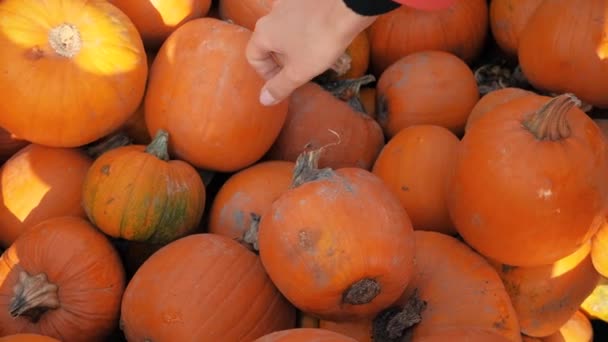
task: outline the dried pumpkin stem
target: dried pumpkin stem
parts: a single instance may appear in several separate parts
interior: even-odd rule
[[[377,342],[400,342],[405,340],[411,330],[410,328],[421,322],[422,318],[421,314],[426,309],[427,303],[420,298],[416,289],[407,302],[402,308],[394,307],[383,311],[377,315],[372,324],[372,330],[373,340]]]
[[[554,141],[564,139],[570,136],[571,133],[566,114],[574,107],[580,105],[580,102],[573,94],[567,93],[555,97],[550,100],[537,111],[529,115],[524,119],[523,124],[538,140],[549,140]]]
[[[58,296],[58,286],[49,282],[45,273],[42,273],[32,276],[23,270],[19,275],[19,280],[13,291],[14,295],[10,302],[9,308],[9,312],[12,317],[27,317],[31,322],[35,323],[39,321],[43,314],[49,310],[53,310],[59,308],[60,304]]]
[[[48,40],[51,47],[57,54],[63,57],[70,58],[74,57],[82,48],[82,41],[79,30],[74,24],[64,23],[61,25],[51,28],[49,32]]]
[[[369,278],[365,278],[356,282],[349,287],[343,294],[342,302],[346,304],[355,305],[361,305],[369,303],[381,293],[381,287],[377,280]]]
[[[169,160],[168,145],[169,135],[167,131],[159,129],[155,136],[146,148],[145,152],[153,155],[162,160],[167,161]]]
[[[340,144],[341,140],[339,134],[332,130],[328,130],[337,137],[338,141],[328,144],[317,149],[307,149],[298,156],[292,178],[291,189],[300,186],[305,183],[320,179],[329,178],[334,175],[334,171],[330,168],[319,169],[319,160],[322,152],[326,148]]]
[[[251,223],[248,229],[244,233],[240,241],[245,244],[249,247],[254,251],[259,251],[258,239],[259,227],[261,216],[257,214],[252,212],[250,215]]]
[[[128,135],[125,132],[121,131],[102,140],[98,143],[95,143],[87,148],[86,152],[91,158],[95,159],[106,152],[116,148],[128,145],[132,143],[132,141]]]

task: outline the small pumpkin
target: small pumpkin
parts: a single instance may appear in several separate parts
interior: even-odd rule
[[[429,124],[442,126],[452,131],[457,135],[462,133],[470,112],[479,99],[479,92],[473,71],[460,59],[454,55],[443,51],[424,51],[411,54],[397,61],[385,70],[379,78],[377,86],[377,119],[383,128],[386,136],[390,138],[406,127],[417,124]]]
[[[565,94],[553,98],[542,96],[524,96],[497,107],[483,116],[469,129],[459,145],[454,171],[450,178],[448,188],[448,210],[457,230],[464,240],[483,255],[503,264],[527,267],[550,264],[573,253],[590,239],[604,220],[608,197],[607,170],[608,150],[605,139],[596,124],[576,106],[578,102],[572,94]]]
[[[221,187],[214,198],[209,215],[208,232],[216,234],[224,235],[234,239],[241,239],[253,224],[258,224],[262,215],[268,211],[275,200],[290,187],[295,163],[287,161],[264,161],[242,170],[232,175]]]
[[[167,37],[180,26],[190,20],[206,15],[211,6],[211,0],[108,0],[121,10],[130,18],[140,34],[147,49],[155,49],[159,48]]]
[[[415,231],[415,266],[414,275],[406,290],[393,304],[371,319],[354,322],[332,322],[321,321],[320,326],[356,338],[359,342],[400,341],[406,339],[414,342],[429,341],[467,341],[468,337],[475,341],[521,341],[520,329],[518,319],[508,294],[501,280],[489,262],[465,244],[455,238],[441,233],[429,231]]]
[[[398,198],[410,217],[414,230],[433,230],[448,234],[456,234],[455,228],[451,221],[447,207],[446,192],[447,181],[455,162],[455,154],[459,139],[450,131],[440,126],[428,125],[415,125],[403,129],[386,144],[374,164],[372,172],[382,179],[385,183]]]
[[[356,340],[345,335],[339,334],[335,332],[317,328],[295,328],[293,329],[278,331],[269,334],[252,341],[255,342],[308,342],[312,341],[325,342],[356,342]]]
[[[0,125],[21,139],[53,147],[76,147],[92,142],[118,129],[136,109],[143,96],[147,74],[146,56],[138,31],[126,15],[113,5],[106,1],[75,0],[67,2],[60,0],[51,0],[43,2],[36,0],[7,0],[0,3],[0,47],[0,89],[3,99],[0,103]]]
[[[21,333],[0,337],[0,342],[60,342],[60,340],[47,336],[36,334]]]
[[[278,137],[269,151],[267,157],[274,160],[285,160],[295,162],[299,155],[306,150],[325,148],[319,162],[321,167],[339,168],[344,167],[359,167],[365,169],[371,169],[373,163],[384,144],[384,136],[378,123],[367,115],[356,109],[347,102],[341,100],[314,82],[308,82],[294,91],[290,96],[287,119]]]
[[[465,133],[473,123],[483,115],[492,110],[496,107],[515,99],[528,95],[534,95],[534,92],[519,88],[513,87],[509,87],[505,88],[502,88],[495,90],[489,92],[479,99],[469,114],[465,127]]]
[[[96,159],[87,173],[83,186],[83,205],[90,220],[107,235],[133,241],[144,241],[155,244],[165,244],[189,233],[197,228],[203,214],[205,202],[205,186],[197,171],[189,164],[180,160],[170,160],[167,148],[169,137],[166,131],[160,130],[149,145],[132,145],[116,148],[105,153]]]
[[[369,28],[369,36],[371,48],[371,64],[373,72],[377,76],[381,75],[384,70],[403,57],[417,52],[431,50],[438,50],[451,53],[469,63],[476,59],[481,51],[487,35],[488,27],[488,6],[486,0],[457,0],[449,7],[444,9],[431,11],[415,9],[411,7],[404,6],[380,16]]]
[[[582,303],[592,292],[601,278],[593,266],[590,253],[591,247],[589,242],[582,246],[576,251],[552,264],[533,267],[515,267],[490,261],[500,276],[510,297],[520,322],[521,332],[531,337],[546,337],[555,333],[576,313]]]
[[[490,27],[494,40],[501,50],[509,57],[517,57],[518,47],[521,35],[529,19],[543,0],[491,0],[489,7],[489,13]]]
[[[22,234],[2,255],[0,265],[0,336],[21,333],[37,333],[65,341],[101,341],[111,333],[118,322],[121,299],[125,284],[125,276],[119,255],[107,238],[84,219],[70,216],[52,218],[41,222]]]
[[[40,222],[53,217],[66,215],[82,217],[87,217],[82,204],[82,188],[87,172],[93,161],[79,149],[49,147],[36,144],[30,144],[20,150],[0,168],[0,191],[1,195],[0,204],[0,245],[7,247],[11,244],[28,228]]]
[[[542,342],[594,342],[594,334],[592,326],[588,318],[578,309],[571,318],[555,333],[550,336],[543,339]]]
[[[194,234],[177,240],[163,247],[146,260],[130,281],[123,296],[121,316],[121,327],[128,341],[250,341],[274,331],[293,328],[296,322],[295,310],[281,295],[269,279],[258,257],[243,246],[227,237],[214,234]]]
[[[171,136],[170,150],[172,155],[189,163],[196,167],[212,171],[233,172],[251,165],[263,157],[279,134],[287,113],[287,100],[268,108],[259,103],[259,91],[265,82],[248,63],[244,53],[251,31],[239,26],[211,18],[201,18],[192,20],[181,26],[167,39],[159,51],[152,66],[145,102],[145,119],[149,132],[153,135],[160,129],[166,130]]]
[[[608,45],[605,38],[608,33],[605,16],[608,6],[608,1],[603,0],[593,1],[581,1],[557,0],[555,1],[542,1],[528,21],[521,35],[518,51],[518,59],[523,73],[531,85],[540,90],[559,94],[569,92],[574,94],[584,102],[598,108],[608,108],[608,94],[605,90],[608,86]]]
[[[277,287],[298,309],[323,319],[348,320],[373,316],[397,299],[409,281],[413,270],[413,231],[409,217],[397,199],[376,175],[360,168],[318,169],[319,149],[303,153],[298,159],[291,189],[283,193],[271,206],[272,215],[264,215],[260,222],[258,239],[259,255],[267,273]]]

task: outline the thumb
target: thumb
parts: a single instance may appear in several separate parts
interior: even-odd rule
[[[288,97],[296,89],[307,82],[293,76],[293,73],[290,73],[288,68],[282,67],[273,77],[269,79],[263,87],[260,94],[260,103],[266,106],[273,105],[282,101]]]

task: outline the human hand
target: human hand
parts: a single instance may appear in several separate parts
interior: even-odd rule
[[[342,0],[275,0],[274,6],[269,14],[259,19],[246,50],[248,61],[266,81],[260,93],[260,102],[265,105],[272,105],[285,99],[297,88],[328,69],[338,60],[355,37],[375,20],[376,16],[362,16],[349,9]]]

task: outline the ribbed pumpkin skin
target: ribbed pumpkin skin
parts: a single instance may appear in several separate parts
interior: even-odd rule
[[[0,168],[0,245],[7,247],[26,229],[44,220],[54,217],[67,215],[87,217],[82,205],[82,188],[86,174],[92,163],[91,159],[80,150],[68,148],[57,148],[44,146],[36,144],[30,144],[19,151]]]
[[[175,241],[162,248],[145,261],[129,283],[123,297],[121,323],[122,328],[129,341],[245,341],[250,341],[274,331],[293,328],[295,324],[295,309],[281,295],[267,276],[258,257],[243,246],[227,237],[213,234],[195,234]]]
[[[118,129],[136,109],[143,96],[147,74],[146,57],[142,41],[134,25],[124,13],[105,0],[74,0],[70,1],[54,0],[43,1],[33,0],[7,0],[0,2],[0,91],[0,126],[13,133],[19,138],[44,145],[58,147],[74,147],[90,143]],[[57,46],[81,40],[69,51],[58,50]],[[57,27],[63,27],[64,36],[52,40],[51,35]],[[71,32],[65,24],[71,24],[75,30]]]
[[[197,227],[202,217],[205,201],[205,187],[197,171],[187,163],[179,160],[164,161],[151,154],[145,152],[145,145],[130,145],[111,150],[103,154],[95,160],[88,173],[83,186],[83,204],[90,220],[109,236],[130,240],[164,244],[183,236]]]
[[[2,255],[0,265],[0,336],[24,332],[48,335],[63,341],[90,342],[102,341],[111,333],[118,323],[121,298],[125,284],[124,271],[118,254],[107,238],[87,221],[81,218],[65,216],[46,220],[33,227],[18,238]],[[32,276],[45,272],[49,282],[58,286],[57,296],[60,304],[58,308],[45,312],[37,323],[33,323],[25,316],[14,318],[9,313],[9,308],[20,274],[23,270]]]

